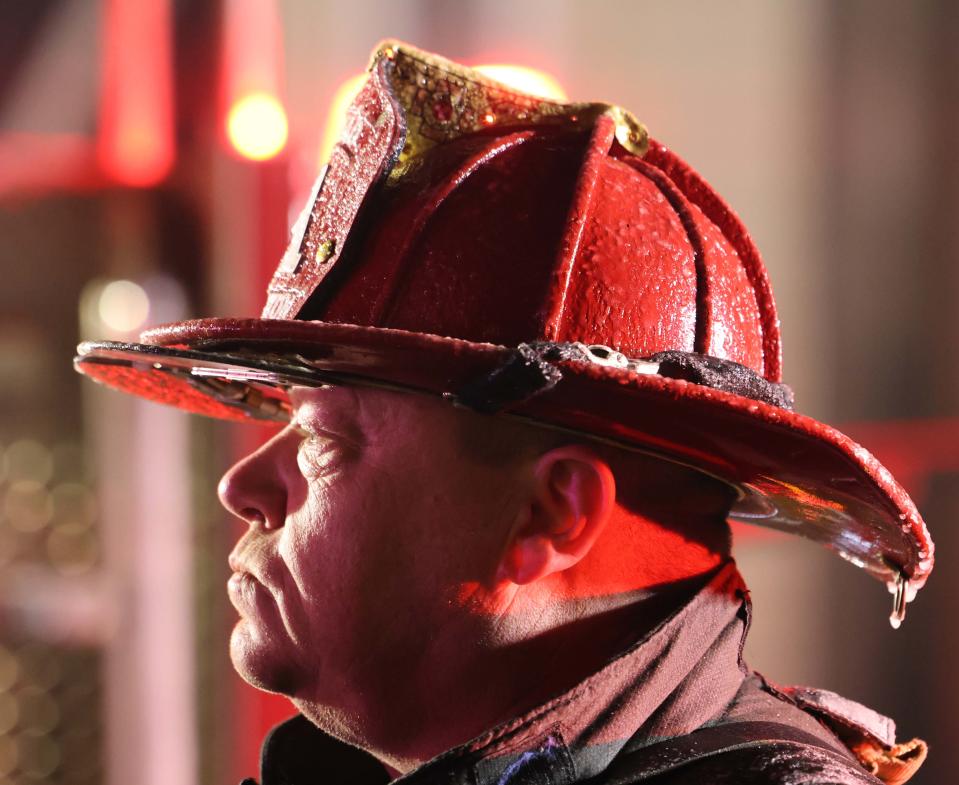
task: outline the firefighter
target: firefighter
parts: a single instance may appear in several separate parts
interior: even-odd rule
[[[891,720],[830,692],[775,686],[741,660],[750,612],[748,592],[730,556],[729,520],[748,521],[819,540],[891,587],[895,624],[932,569],[933,544],[913,503],[876,459],[841,433],[794,410],[792,391],[782,383],[779,323],[766,271],[744,226],[711,187],[626,110],[605,104],[562,104],[519,93],[462,66],[390,41],[375,51],[369,74],[273,278],[261,318],[193,320],[148,330],[140,344],[86,343],[75,362],[80,371],[109,386],[209,416],[281,423],[274,437],[231,469],[220,484],[221,501],[248,526],[232,554],[229,593],[240,617],[230,642],[237,672],[256,687],[289,696],[300,714],[273,731],[263,747],[262,785],[322,782],[499,783],[902,783],[918,768],[927,752],[919,739],[897,745]]]

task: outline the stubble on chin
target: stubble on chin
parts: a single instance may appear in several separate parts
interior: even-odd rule
[[[229,650],[234,669],[242,679],[252,686],[260,690],[292,697],[300,690],[302,680],[298,667],[280,652],[275,642],[264,640],[252,632],[248,621],[241,619],[234,628],[231,635]]]

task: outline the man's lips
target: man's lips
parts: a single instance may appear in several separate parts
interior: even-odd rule
[[[264,613],[270,613],[268,606],[274,601],[267,567],[268,555],[262,550],[263,542],[244,537],[228,557],[228,564],[233,573],[227,583],[227,590],[231,602],[239,613],[245,617],[262,617]]]
[[[262,600],[265,591],[263,586],[252,573],[241,570],[234,572],[228,581],[227,586],[228,595],[232,604],[241,615],[253,614],[258,616],[259,610],[259,605]]]

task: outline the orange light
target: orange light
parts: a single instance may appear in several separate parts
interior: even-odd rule
[[[347,110],[365,83],[368,75],[364,73],[351,77],[343,82],[336,91],[332,99],[318,159],[319,169],[326,165],[334,146],[339,139],[343,129]]]
[[[564,102],[569,99],[562,87],[556,79],[543,71],[523,66],[498,64],[476,66],[475,69],[490,78],[521,92],[556,101]]]
[[[97,151],[101,166],[109,177],[123,184],[142,187],[154,185],[165,177],[172,166],[175,154],[173,127],[172,69],[171,60],[171,13],[169,0],[144,0],[138,3],[127,0],[107,0],[105,7],[105,43],[103,49],[102,83]]]
[[[288,124],[284,107],[275,96],[264,92],[257,92],[245,96],[235,102],[228,113],[227,124],[227,134],[235,150],[241,155],[249,159],[257,161],[268,160],[283,150],[288,138]]]
[[[277,156],[287,144],[289,130],[287,114],[281,99],[283,92],[282,86],[283,62],[282,30],[277,0],[223,0],[223,64],[222,101],[225,136],[230,145],[239,155],[254,161],[263,161]]]

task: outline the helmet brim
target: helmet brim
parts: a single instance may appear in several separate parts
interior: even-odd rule
[[[546,390],[512,402],[503,415],[644,451],[712,475],[738,489],[739,497],[730,518],[800,535],[823,544],[909,598],[923,585],[933,566],[933,545],[925,524],[907,493],[872,454],[841,432],[814,419],[768,403],[680,379],[594,364],[559,360],[555,365],[560,378]],[[286,391],[292,386],[365,385],[430,395],[460,402],[461,391],[505,365],[516,351],[509,347],[399,330],[313,321],[253,319],[205,319],[174,324],[144,333],[143,343],[94,342],[81,344],[75,363],[78,370],[97,381],[127,393],[213,417],[243,421],[289,419]]]

